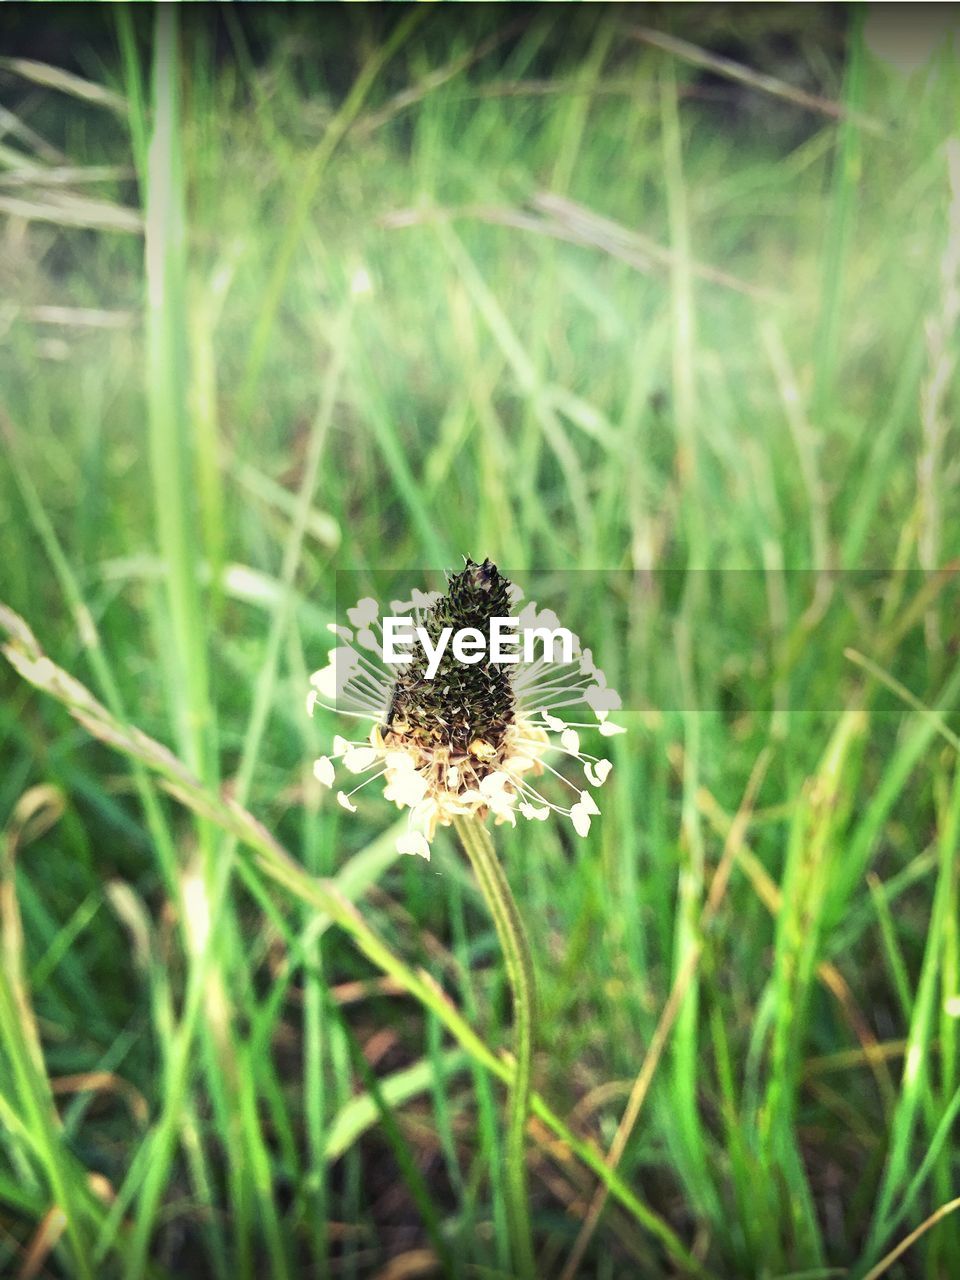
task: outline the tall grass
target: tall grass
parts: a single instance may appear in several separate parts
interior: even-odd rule
[[[489,918],[452,839],[439,840],[429,868],[395,856],[387,806],[372,795],[349,821],[316,793],[309,764],[336,727],[302,715],[307,672],[323,664],[340,568],[377,580],[489,554],[535,589],[577,569],[572,607],[630,705],[601,819],[576,847],[549,822],[497,836],[531,943],[539,998],[527,1167],[537,1275],[960,1275],[957,1187],[958,847],[956,504],[957,143],[951,139],[960,71],[947,43],[908,81],[877,59],[859,15],[805,6],[751,11],[734,69],[720,9],[694,35],[680,9],[666,19],[695,49],[634,29],[630,11],[549,9],[271,14],[164,7],[112,11],[67,67],[0,63],[8,104],[0,140],[3,308],[0,384],[3,636],[0,802],[0,1271],[14,1275],[366,1276],[511,1274],[499,1094],[511,1081],[509,994]],[[609,596],[589,570],[625,572]]]

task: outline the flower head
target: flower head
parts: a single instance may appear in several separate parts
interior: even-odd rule
[[[449,577],[446,593],[415,591],[410,602],[391,602],[392,616],[408,619],[409,659],[398,668],[384,660],[384,634],[380,608],[370,597],[348,611],[349,627],[330,627],[343,643],[332,651],[328,666],[313,675],[306,705],[310,714],[318,704],[355,719],[373,723],[368,736],[360,741],[335,736],[332,753],[315,761],[314,774],[327,788],[335,785],[338,762],[347,773],[364,779],[350,790],[337,790],[338,803],[354,812],[353,795],[373,779],[384,779],[384,796],[409,812],[408,831],[398,840],[398,850],[427,857],[437,825],[449,825],[456,815],[475,814],[515,825],[517,814],[531,820],[546,820],[551,810],[569,818],[577,834],[585,836],[598,809],[591,792],[553,767],[544,757],[554,750],[576,761],[591,787],[601,786],[612,764],[581,749],[579,729],[597,728],[603,737],[624,731],[606,718],[621,702],[574,635],[568,660],[549,661],[546,655],[518,661],[461,660],[443,638],[469,627],[487,634],[492,619],[507,617],[523,595],[488,559],[479,565],[468,559],[462,571]],[[519,614],[519,632],[559,627],[557,616],[530,603]],[[549,772],[576,797],[567,807],[546,799],[533,783]],[[588,706],[596,719],[591,723],[567,719],[567,707]]]

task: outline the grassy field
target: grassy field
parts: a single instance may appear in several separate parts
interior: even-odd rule
[[[625,698],[600,815],[582,842],[552,820],[493,832],[532,946],[539,993],[526,1169],[538,1277],[698,1276],[704,1280],[959,1277],[960,1105],[960,842],[957,359],[960,271],[960,64],[947,41],[909,78],[879,59],[860,10],[807,6],[188,8],[63,10],[62,59],[0,61],[0,619],[0,830],[0,1276],[224,1279],[515,1275],[504,1176],[503,1086],[512,1078],[510,996],[491,918],[451,833],[440,832],[429,864],[394,852],[396,811],[370,790],[348,816],[314,780],[311,764],[342,726],[303,714],[308,674],[324,663],[346,588],[407,591],[429,572],[490,556],[533,594],[559,592]],[[15,45],[30,22],[21,7],[0,16]]]

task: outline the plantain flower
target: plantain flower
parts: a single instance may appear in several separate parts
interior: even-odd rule
[[[456,815],[473,815],[515,825],[517,817],[545,821],[552,811],[569,819],[578,836],[586,836],[598,808],[590,789],[601,787],[612,767],[610,761],[583,750],[579,731],[596,729],[603,738],[625,731],[607,718],[621,701],[575,636],[559,662],[517,654],[518,661],[461,660],[448,648],[436,659],[442,632],[473,628],[485,634],[492,619],[508,617],[523,595],[488,559],[479,565],[468,559],[462,571],[449,577],[446,593],[413,591],[411,601],[392,601],[390,618],[404,620],[408,659],[400,666],[386,662],[384,620],[376,600],[367,597],[346,612],[350,626],[330,625],[341,643],[330,652],[328,666],[313,674],[306,707],[310,715],[318,705],[371,727],[362,739],[334,736],[332,752],[315,761],[314,776],[331,790],[346,775],[336,794],[341,807],[355,813],[354,795],[370,783],[382,779],[384,798],[409,811],[407,831],[398,840],[398,851],[428,857],[437,826],[449,826]],[[530,602],[517,615],[520,636],[534,629],[557,630],[557,615]],[[566,792],[567,805],[546,798],[538,787],[547,774]],[[574,763],[583,777],[572,779],[546,759],[556,753]],[[568,718],[591,712],[593,721]]]

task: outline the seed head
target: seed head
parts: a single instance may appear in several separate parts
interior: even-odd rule
[[[328,787],[337,776],[333,761],[340,758],[347,772],[385,778],[384,797],[411,811],[407,832],[398,842],[399,850],[429,856],[429,844],[438,825],[449,825],[455,816],[470,813],[514,824],[518,815],[544,821],[552,810],[570,818],[578,834],[585,835],[598,808],[589,791],[582,790],[542,759],[550,749],[577,760],[591,786],[600,786],[610,771],[610,762],[582,751],[577,730],[591,725],[559,718],[555,711],[582,703],[592,708],[601,736],[623,732],[606,717],[620,702],[578,641],[571,663],[499,664],[487,659],[468,664],[460,662],[450,648],[445,648],[433,678],[428,678],[428,654],[418,638],[408,661],[399,671],[384,664],[379,606],[368,598],[347,613],[356,630],[338,626],[331,629],[347,643],[333,650],[329,666],[313,676],[307,711],[319,704],[374,723],[366,744],[335,737],[333,754],[315,762],[315,776]],[[444,629],[474,628],[486,636],[492,618],[508,616],[522,595],[487,558],[481,565],[467,558],[463,570],[448,577],[446,593],[416,593],[406,609],[434,648]],[[547,769],[577,794],[576,802],[566,807],[547,801],[531,783]],[[520,628],[534,627],[547,618],[532,602],[520,614]],[[350,792],[337,792],[340,805],[355,812],[352,796],[366,784],[362,782]]]
[[[515,701],[508,666],[487,661],[468,665],[458,662],[449,646],[444,652],[433,680],[425,678],[429,659],[419,638],[415,644],[412,660],[396,679],[387,720],[387,736],[402,746],[409,741],[423,747],[444,748],[457,756],[471,755],[476,761],[493,760],[514,717]],[[507,616],[510,607],[509,584],[488,558],[481,566],[468,559],[463,571],[449,577],[447,593],[438,599],[426,618],[425,629],[434,644],[445,628],[474,628],[486,634],[491,618]]]

